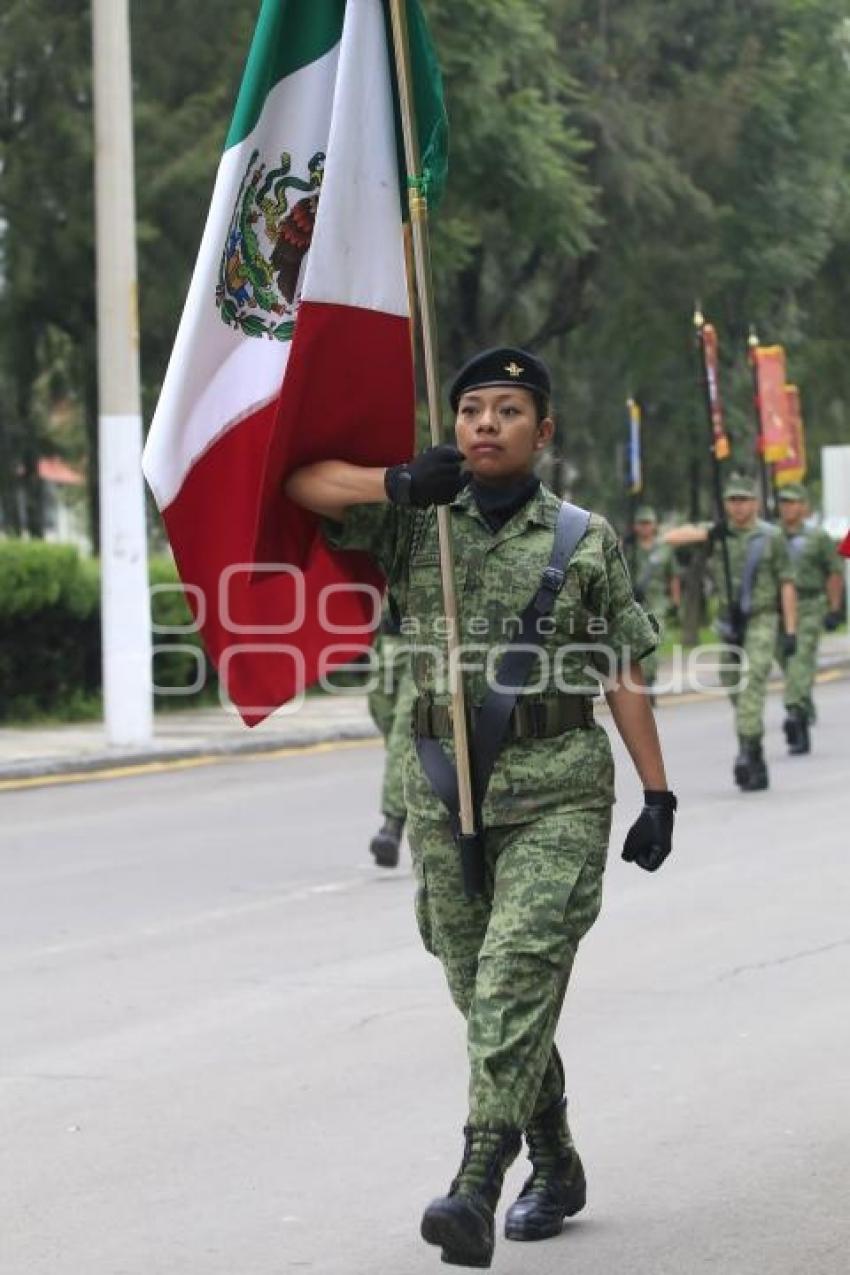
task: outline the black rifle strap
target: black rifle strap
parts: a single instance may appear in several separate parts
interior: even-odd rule
[[[550,561],[544,572],[537,592],[520,617],[519,631],[500,659],[494,682],[489,688],[476,717],[474,735],[474,769],[477,804],[483,803],[498,756],[503,747],[511,716],[539,653],[541,636],[539,626],[541,620],[551,616],[557,598],[564,586],[568,566],[589,525],[590,513],[564,501],[559,511]]]
[[[741,614],[746,620],[751,615],[754,589],[757,572],[762,561],[768,544],[768,534],[765,530],[753,536],[747,545],[746,554],[742,575],[738,603]]]
[[[539,651],[539,621],[551,615],[557,598],[563,587],[568,566],[589,525],[591,513],[563,501],[557,520],[551,557],[535,595],[520,617],[520,628],[500,660],[495,679],[477,713],[471,742],[475,805],[479,813],[497,759],[503,745],[511,715]],[[435,794],[448,809],[454,828],[459,830],[459,798],[456,769],[444,752],[440,740],[416,737],[416,748],[423,769]]]

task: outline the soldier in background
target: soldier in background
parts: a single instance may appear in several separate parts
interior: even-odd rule
[[[809,512],[807,493],[800,484],[788,484],[778,492],[780,518],[795,574],[798,598],[797,639],[796,653],[787,658],[780,644],[779,661],[785,672],[785,705],[787,713],[784,728],[790,754],[804,754],[810,751],[810,727],[816,720],[812,691],[817,669],[817,655],[822,629],[835,630],[842,622],[843,564],[831,539],[824,530],[804,525]]]
[[[674,549],[659,538],[657,513],[649,506],[640,506],[635,513],[632,532],[627,548],[627,558],[631,572],[635,598],[646,610],[652,612],[661,626],[671,613],[677,613],[681,602],[681,577],[676,563]],[[657,679],[659,658],[655,650],[643,662],[643,671],[648,686],[653,687]]]
[[[743,792],[763,791],[770,783],[763,751],[764,711],[768,680],[777,646],[779,623],[776,604],[779,600],[783,622],[781,648],[786,659],[796,652],[797,605],[793,570],[785,537],[778,528],[759,518],[756,485],[751,478],[733,474],[724,487],[724,507],[728,521],[714,526],[687,526],[671,529],[664,538],[672,546],[706,543],[712,548],[708,566],[720,604],[718,630],[729,648],[721,679],[730,688],[740,749],[733,765],[734,780]],[[725,538],[728,545],[733,591],[731,612],[727,605],[720,541]]]
[[[383,736],[386,750],[381,798],[381,810],[384,817],[383,825],[371,840],[370,851],[378,867],[390,869],[398,866],[406,816],[403,787],[403,763],[405,751],[411,744],[411,711],[416,692],[411,670],[410,652],[406,639],[401,635],[398,620],[394,617],[392,606],[388,604],[385,608],[380,632],[375,645],[378,660],[377,681],[368,698],[370,715]]]

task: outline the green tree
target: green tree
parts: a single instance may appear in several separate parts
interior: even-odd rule
[[[33,401],[34,388],[41,371],[39,355],[42,337],[50,325],[67,332],[78,346],[84,343],[94,321],[91,173],[90,37],[86,6],[74,8],[61,0],[11,0],[0,15],[0,328],[0,357],[11,392],[5,402],[7,462],[19,475],[25,498],[25,528],[33,535],[41,534],[41,503],[37,468],[43,442],[44,422],[36,413]]]

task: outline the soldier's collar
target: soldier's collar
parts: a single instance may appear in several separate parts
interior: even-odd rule
[[[537,490],[525,506],[518,512],[524,515],[528,524],[554,528],[556,524],[561,501],[541,483]],[[463,511],[486,526],[486,522],[478,508],[470,488],[466,486],[452,502],[450,508]]]

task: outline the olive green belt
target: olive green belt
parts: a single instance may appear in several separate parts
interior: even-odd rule
[[[592,728],[594,724],[593,701],[589,697],[577,695],[556,695],[541,700],[519,699],[509,719],[507,740],[515,740],[552,738],[571,730]],[[421,697],[414,702],[412,718],[414,733],[421,738],[450,738],[453,734],[451,705],[435,704]]]

